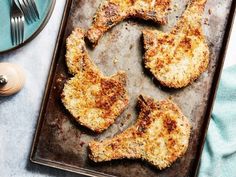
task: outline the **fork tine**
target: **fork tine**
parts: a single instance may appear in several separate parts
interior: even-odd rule
[[[25,15],[27,23],[28,22],[29,23],[33,22],[31,18],[30,19],[30,15],[26,6],[24,2],[22,1],[24,0],[18,0],[19,4]]]
[[[18,44],[22,43],[21,42],[22,31],[20,30],[22,30],[21,25],[21,17],[18,17],[18,33],[19,31],[18,36]]]
[[[19,44],[18,43],[18,29],[17,22],[17,18],[14,18],[15,32],[15,38],[14,36],[15,40],[15,45]]]
[[[30,3],[29,4],[28,0],[23,0],[26,6],[27,7],[29,8],[27,8],[31,18],[33,21],[36,21],[37,16],[36,18],[34,11],[34,10]]]
[[[24,28],[23,19],[21,19],[25,17],[17,17],[18,18],[14,18],[15,34],[15,40],[14,40],[16,45],[21,44],[23,42],[24,34],[23,35],[24,31]]]
[[[19,35],[20,33],[19,38],[20,43],[23,43],[24,37],[24,27],[23,23],[24,21],[24,17],[20,17],[19,20],[19,29],[20,32]]]
[[[36,4],[34,0],[28,0],[32,6],[36,15],[38,19],[40,19],[38,10]]]
[[[28,19],[28,22],[31,23],[34,21],[35,21],[34,16],[32,14],[31,9],[30,9],[27,1],[25,0],[19,0],[23,3],[21,3],[25,8],[26,15]]]
[[[22,43],[24,39],[24,16],[21,10],[18,6],[14,0],[12,1],[11,16],[11,31],[12,45],[18,45]]]
[[[15,45],[16,43],[16,31],[15,22],[15,18],[11,18],[11,34],[12,32],[11,37],[12,41],[12,45]]]
[[[17,38],[18,34],[17,23],[17,19],[15,18],[13,18],[14,22],[14,29],[15,33],[14,31],[15,36],[14,34],[14,40],[16,46],[17,44]]]
[[[19,17],[18,17],[14,20],[16,20],[16,35],[17,33],[16,38],[16,44],[18,45],[20,42],[20,32],[19,21]]]

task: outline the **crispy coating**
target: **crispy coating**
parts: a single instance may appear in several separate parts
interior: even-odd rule
[[[207,68],[209,63],[209,48],[206,42],[205,37],[203,33],[202,26],[202,17],[204,10],[206,0],[193,0],[189,5],[183,15],[174,28],[170,33],[166,33],[155,30],[144,30],[143,33],[145,53],[144,60],[145,65],[162,85],[172,88],[180,88],[184,87],[188,85],[198,78]]]
[[[64,87],[62,95],[62,101],[67,110],[71,113],[77,122],[86,127],[94,131],[99,133],[107,129],[124,110],[128,104],[128,96],[125,88],[126,82],[126,74],[122,71],[111,77],[105,77],[92,62],[87,53],[84,41],[84,31],[78,28],[67,38],[67,45],[66,62],[70,73],[74,75],[74,77],[67,81]]]
[[[104,1],[100,6],[95,15],[92,26],[89,29],[87,33],[87,37],[91,42],[92,43],[96,45],[101,36],[107,31],[114,26],[125,19],[129,18],[130,17],[137,17],[146,20],[151,20],[160,24],[166,24],[167,20],[167,17],[168,9],[170,6],[170,1],[172,0],[104,0]]]
[[[176,104],[175,104],[169,100],[160,101],[156,101],[152,99],[146,97],[140,96],[139,99],[138,104],[140,111],[138,119],[135,125],[132,126],[126,130],[122,133],[117,135],[114,138],[102,140],[101,142],[93,141],[89,144],[90,155],[89,153],[89,158],[96,162],[108,161],[116,159],[121,159],[125,158],[132,159],[141,159],[150,163],[159,169],[163,169],[170,166],[174,162],[180,157],[184,155],[188,147],[190,135],[191,128],[190,124],[188,120],[183,114]]]

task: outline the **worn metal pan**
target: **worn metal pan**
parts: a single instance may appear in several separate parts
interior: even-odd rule
[[[173,4],[177,4],[179,8],[169,15],[169,24],[162,27],[135,19],[128,20],[121,23],[105,34],[95,49],[89,49],[89,53],[101,70],[107,75],[113,74],[119,70],[126,70],[128,77],[128,89],[130,97],[130,105],[127,109],[108,130],[103,133],[98,135],[89,131],[75,123],[70,115],[63,106],[60,99],[60,94],[64,84],[65,80],[69,78],[65,62],[65,40],[74,28],[78,26],[87,29],[91,23],[93,15],[102,0],[67,0],[65,9],[56,45],[51,68],[35,135],[30,158],[32,162],[90,176],[158,176],[162,177],[191,176],[196,176],[198,168],[213,105],[227,47],[228,40],[234,15],[236,0],[208,0],[206,7],[204,29],[211,51],[211,59],[209,68],[200,78],[191,85],[183,89],[177,90],[166,90],[154,83],[150,75],[146,74],[142,65],[142,56],[141,29],[146,28],[159,28],[164,31],[171,29],[177,20],[176,16],[180,16],[188,2],[187,0],[173,0]],[[190,120],[193,126],[189,147],[186,154],[169,168],[162,171],[157,170],[140,161],[132,160],[121,160],[98,164],[93,163],[88,159],[87,152],[87,143],[93,139],[102,139],[113,136],[122,131],[134,123],[137,115],[135,108],[137,98],[139,94],[147,95],[157,99],[162,99],[170,97],[178,104],[185,114]]]

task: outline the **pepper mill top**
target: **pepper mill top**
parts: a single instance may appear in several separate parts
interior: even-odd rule
[[[23,69],[19,66],[15,64],[9,63],[0,63],[0,96],[9,96],[14,94],[18,92],[23,88],[25,81],[25,75]]]
[[[2,86],[6,84],[7,84],[7,77],[4,75],[0,75],[0,86]]]

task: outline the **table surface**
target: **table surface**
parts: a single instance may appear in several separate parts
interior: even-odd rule
[[[13,96],[5,98],[0,98],[0,177],[7,177],[11,176],[16,177],[58,177],[81,176],[78,175],[51,168],[33,164],[29,162],[29,155],[37,121],[46,82],[58,31],[65,3],[65,1],[57,1],[53,14],[47,25],[37,38],[22,48],[8,54],[0,56],[0,62],[9,62],[18,64],[22,66],[26,72],[27,78],[26,84],[23,90],[19,93]],[[226,61],[224,67],[225,68],[230,66],[236,64],[236,54],[235,50],[236,42],[236,21],[235,21],[226,57]]]

